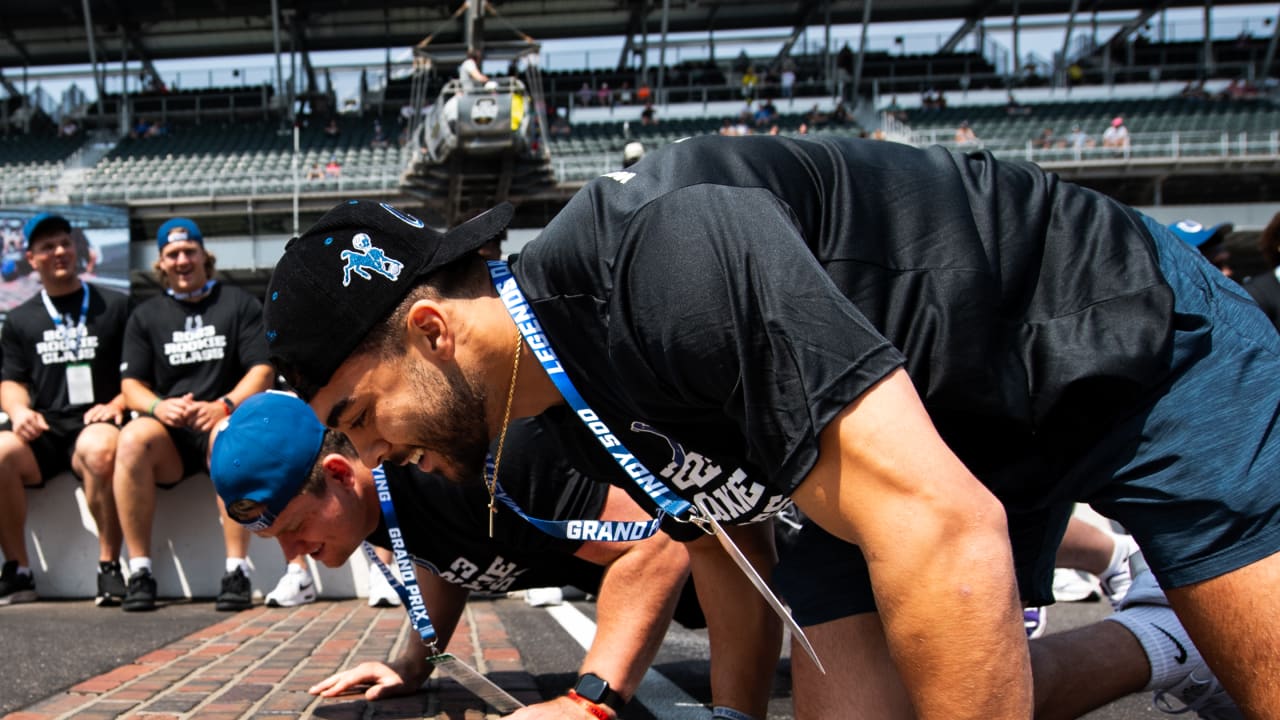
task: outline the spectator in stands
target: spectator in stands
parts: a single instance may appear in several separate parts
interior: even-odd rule
[[[967,120],[963,120],[955,132],[954,141],[957,146],[968,146],[977,145],[979,141],[974,131],[970,126]]]
[[[1247,278],[1244,284],[1245,288],[1270,319],[1275,327],[1280,331],[1280,213],[1276,213],[1258,238],[1258,247],[1267,266],[1267,271]]]
[[[59,135],[63,137],[75,137],[79,132],[79,127],[73,118],[67,117],[59,127]]]
[[[754,65],[750,65],[743,74],[741,80],[741,96],[749,101],[755,98],[758,86],[760,81],[755,69]]]
[[[839,84],[838,95],[845,100],[850,97],[854,91],[851,87],[854,69],[855,59],[854,54],[847,41],[837,53],[835,62]]]
[[[649,104],[652,98],[652,91],[647,81],[642,81],[636,92],[636,99],[639,104],[644,105]]]
[[[613,94],[607,82],[602,82],[597,91],[597,104],[603,107],[607,107],[612,108],[613,104]]]
[[[630,105],[633,101],[633,92],[629,81],[623,81],[618,90],[617,97],[618,104],[625,105]]]
[[[1011,90],[1007,95],[1007,100],[1005,110],[1007,116],[1023,116],[1031,114],[1031,107],[1021,104],[1015,97]]]
[[[206,471],[210,432],[243,400],[270,387],[275,376],[267,360],[266,338],[261,321],[261,305],[247,292],[214,280],[215,257],[205,249],[201,229],[190,219],[174,218],[160,226],[157,236],[159,256],[154,265],[156,278],[166,292],[141,304],[129,319],[125,335],[122,389],[128,407],[140,415],[122,429],[116,455],[114,486],[124,538],[130,555],[128,589],[123,605],[126,611],[154,610],[157,588],[151,569],[151,531],[156,508],[157,487],[169,487],[194,474]],[[249,532],[224,516],[222,525],[227,557],[216,606],[220,610],[242,610],[251,606],[251,590],[247,560]]]
[[[766,97],[754,113],[752,119],[755,126],[760,127],[770,125],[776,121],[778,114],[778,110],[770,98]]]
[[[324,134],[329,137],[335,137],[339,136],[341,131],[335,117],[330,117],[323,129]]]
[[[1225,276],[1230,278],[1235,275],[1230,263],[1230,254],[1224,241],[1234,228],[1233,223],[1221,223],[1208,228],[1196,221],[1187,219],[1168,225],[1169,229],[1182,240],[1200,251],[1201,255],[1213,265]]]
[[[1052,149],[1058,142],[1052,127],[1045,127],[1034,140],[1033,144],[1036,149]]]
[[[168,134],[168,129],[167,122],[162,119],[155,122],[150,125],[145,132],[144,137],[149,138],[155,138],[164,136]]]
[[[1082,67],[1078,61],[1074,61],[1067,67],[1066,76],[1067,89],[1075,87],[1082,84],[1084,80],[1084,72]]]
[[[336,179],[340,177],[342,172],[342,168],[341,165],[335,156],[331,156],[328,162],[325,166],[324,172],[326,179]]]
[[[568,137],[571,133],[571,127],[564,115],[560,113],[555,113],[551,119],[549,130],[550,135],[554,137]]]
[[[140,118],[130,131],[130,137],[134,139],[140,139],[146,137],[149,130],[150,130],[152,123],[148,118]]]
[[[1110,125],[1104,132],[1102,136],[1102,143],[1103,147],[1119,150],[1127,150],[1130,145],[1130,139],[1128,130],[1125,125],[1122,117],[1117,116],[1112,120]]]
[[[595,93],[590,86],[588,82],[584,81],[577,92],[578,101],[580,106],[586,107],[590,105],[595,96]]]
[[[309,181],[316,181],[323,180],[325,176],[325,173],[323,168],[319,162],[314,162],[310,169],[308,170],[306,178]]]
[[[473,49],[467,51],[464,61],[458,66],[458,78],[463,92],[470,92],[485,86],[490,82],[490,78],[481,71],[482,55],[479,50]]]
[[[374,118],[373,136],[371,143],[371,147],[376,148],[386,148],[388,144],[382,124],[378,118]]]
[[[795,63],[793,59],[789,57],[784,60],[781,72],[779,85],[782,98],[791,99],[794,97],[794,89],[796,81],[796,74]]]
[[[837,124],[847,124],[853,122],[852,116],[847,106],[843,101],[838,101],[831,116],[831,121]]]
[[[740,86],[742,76],[747,72],[751,65],[751,60],[745,49],[742,49],[736,57],[733,63],[732,68],[733,74],[729,81]]]
[[[816,127],[829,122],[830,118],[827,114],[821,111],[819,105],[815,103],[805,116],[805,120],[810,128]]]
[[[1091,148],[1095,146],[1094,140],[1085,132],[1079,124],[1073,125],[1072,130],[1068,137],[1068,143],[1071,148],[1078,152],[1086,148]]]
[[[1188,81],[1179,94],[1184,98],[1202,100],[1209,99],[1210,95],[1205,88],[1204,79],[1194,79]]]
[[[63,217],[41,212],[25,224],[26,258],[40,278],[42,290],[9,313],[0,334],[3,362],[0,378],[0,408],[8,415],[10,429],[0,432],[0,548],[6,561],[0,571],[0,606],[37,599],[24,536],[26,520],[25,487],[36,487],[68,469],[84,482],[84,494],[98,531],[99,559],[95,602],[100,605],[118,604],[127,592],[120,565],[121,533],[112,488],[116,446],[126,407],[120,392],[120,360],[130,301],[125,295],[82,282],[78,254],[70,223]]]
[[[641,119],[642,125],[647,126],[657,125],[658,121],[656,114],[656,110],[652,102],[648,102],[645,106],[641,114]]]

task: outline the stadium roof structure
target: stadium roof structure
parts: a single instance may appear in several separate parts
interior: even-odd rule
[[[462,0],[153,0],[145,2],[122,0],[0,0],[0,69],[90,62],[88,26],[93,28],[93,47],[100,61],[120,58],[124,52],[146,63],[161,59],[272,53],[278,36],[303,51],[359,49],[411,46],[435,31],[444,43],[461,41],[461,24],[450,22],[462,12]],[[1116,11],[1152,14],[1162,9],[1205,7],[1205,2],[1108,0],[770,0],[489,0],[485,4],[486,38],[508,29],[541,40],[660,32],[665,5],[668,32],[701,32],[778,27],[795,29],[862,22],[867,4],[872,23],[904,21],[958,19],[975,23],[983,18],[1012,16],[1016,5],[1019,16]],[[1249,4],[1249,0],[1214,0],[1213,7]],[[279,36],[272,21],[273,5],[280,11]]]

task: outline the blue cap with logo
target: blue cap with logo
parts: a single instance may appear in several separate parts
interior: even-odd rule
[[[23,226],[23,234],[27,248],[30,248],[33,238],[49,232],[70,232],[72,228],[70,222],[65,218],[54,213],[42,212],[29,219]]]
[[[326,430],[307,405],[293,394],[268,390],[248,398],[222,423],[215,438],[210,459],[210,476],[231,517],[254,532],[268,529],[303,486],[319,455]]]
[[[1187,219],[1179,221],[1168,226],[1171,231],[1181,239],[1193,247],[1198,248],[1217,236],[1224,236],[1232,231],[1233,227],[1232,223],[1222,223],[1207,227],[1196,221]]]
[[[179,241],[193,241],[203,246],[203,236],[197,224],[192,220],[185,218],[173,218],[161,225],[157,234],[158,249],[162,251],[168,243]]]

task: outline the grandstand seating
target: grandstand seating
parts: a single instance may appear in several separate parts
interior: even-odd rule
[[[292,193],[295,175],[292,132],[272,122],[179,126],[160,138],[125,138],[86,175],[72,195],[87,202],[112,203],[136,199],[194,196],[254,195]],[[394,140],[398,132],[395,117],[380,117],[388,144],[374,148],[374,118],[338,117],[339,134],[328,136],[317,122],[300,130],[297,173],[304,192],[334,192],[395,187],[404,164]],[[334,160],[342,167],[338,177],[306,179],[313,166],[323,167]]]

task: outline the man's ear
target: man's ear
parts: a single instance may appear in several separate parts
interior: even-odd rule
[[[331,453],[322,458],[322,464],[327,476],[332,478],[345,486],[350,486],[354,485],[354,471],[350,460],[339,453]]]
[[[417,345],[423,348],[424,352],[440,359],[450,359],[454,351],[454,338],[447,306],[436,299],[423,299],[414,303],[406,318],[406,328],[410,346]]]

